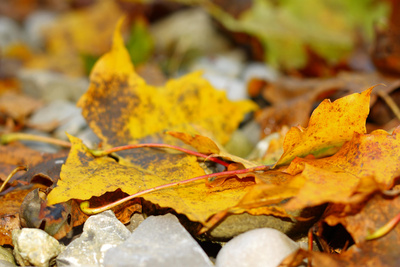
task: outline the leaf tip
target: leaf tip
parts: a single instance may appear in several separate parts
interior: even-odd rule
[[[381,83],[374,85],[370,87],[361,93],[362,94],[363,94],[367,97],[369,97],[371,94],[373,89],[376,87],[380,85],[386,86],[385,84]]]
[[[118,21],[116,25],[116,26],[113,37],[113,49],[121,47],[124,47],[124,43],[121,32],[122,31],[122,27],[124,23],[125,19],[125,16],[122,16]]]

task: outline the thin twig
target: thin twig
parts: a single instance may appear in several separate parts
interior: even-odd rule
[[[400,120],[400,110],[396,103],[394,101],[392,97],[384,91],[382,90],[378,90],[377,93],[386,103],[398,119]]]
[[[387,234],[399,223],[400,219],[400,213],[396,215],[396,216],[383,226],[371,234],[366,237],[366,240],[373,240],[382,237]]]
[[[313,237],[314,237],[313,231],[313,227],[309,229],[308,234],[308,250],[309,252],[313,251],[313,239],[314,241]],[[311,267],[312,265],[312,258],[308,253],[307,258],[307,267]]]
[[[26,171],[27,169],[27,167],[25,166],[19,166],[15,168],[8,176],[2,184],[0,188],[0,192],[2,192],[9,180],[19,171]]]
[[[7,144],[14,141],[33,141],[47,143],[64,147],[69,148],[71,147],[71,143],[58,139],[50,137],[36,135],[24,133],[10,133],[6,134],[2,134],[0,137],[0,144]]]

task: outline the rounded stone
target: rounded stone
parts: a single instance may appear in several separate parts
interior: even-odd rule
[[[19,264],[24,266],[28,265],[41,266],[45,267],[49,266],[53,264],[56,257],[61,252],[63,248],[56,239],[49,235],[45,232],[39,229],[24,228],[22,229],[17,229],[13,230],[12,234],[12,238],[14,247],[14,251],[13,251],[15,258]]]
[[[216,259],[216,266],[245,267],[274,267],[279,265],[284,258],[299,248],[298,244],[281,232],[271,228],[262,228],[249,231],[234,238],[225,245],[220,251]]]

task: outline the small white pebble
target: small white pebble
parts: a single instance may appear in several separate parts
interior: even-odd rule
[[[232,267],[274,267],[279,265],[284,258],[299,248],[298,244],[281,232],[271,228],[263,228],[259,229],[255,229],[242,234],[229,241],[220,251],[216,259],[216,267],[223,267],[227,266]]]

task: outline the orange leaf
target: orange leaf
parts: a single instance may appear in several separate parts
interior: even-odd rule
[[[391,135],[384,131],[380,130],[375,131],[370,134],[362,134],[354,133],[352,140],[344,144],[342,148],[333,156],[321,159],[309,158],[297,158],[293,160],[290,166],[266,171],[262,174],[255,174],[258,184],[252,187],[246,195],[239,203],[227,211],[231,212],[239,210],[257,214],[264,214],[269,211],[274,212],[277,205],[286,211],[290,211],[319,205],[325,203],[358,203],[363,201],[374,192],[391,188],[394,179],[400,175],[400,140],[399,136],[400,126]],[[279,204],[286,199],[291,199],[285,204]],[[280,211],[281,217],[285,214]]]
[[[391,135],[385,131],[381,130],[376,130],[369,134],[362,134],[354,133],[353,138],[348,142],[334,155],[330,157],[319,159],[304,159],[298,158],[293,161],[286,171],[293,175],[303,170],[305,163],[320,168],[327,170],[345,172],[359,178],[361,177],[372,176],[380,183],[384,184],[389,188],[392,184],[394,178],[400,174],[400,127],[397,127]]]
[[[398,177],[400,173],[400,137],[399,139],[400,126],[390,135],[382,130],[375,131],[370,134],[362,134],[354,133],[352,140],[348,142],[334,155],[328,158],[316,159],[306,159],[296,158],[286,170],[290,174],[295,175],[301,172],[301,174],[307,181],[296,196],[284,206],[287,208],[293,209],[321,204],[326,202],[341,203],[347,203],[352,201],[351,196],[358,190],[362,190],[362,193],[366,195],[380,189],[388,189],[392,186],[394,178]],[[372,178],[376,183],[367,182]]]
[[[221,152],[221,149],[219,145],[214,142],[211,138],[204,136],[196,134],[191,134],[180,132],[169,131],[166,133],[177,138],[181,140],[185,143],[191,146],[197,150],[199,152],[205,154],[217,154]]]
[[[284,153],[278,161],[275,166],[287,164],[296,157],[304,157],[310,154],[320,157],[334,154],[344,143],[352,138],[354,131],[361,134],[366,132],[365,124],[369,111],[370,95],[373,87],[371,87],[360,94],[356,93],[339,99],[332,103],[326,99],[316,108],[312,114],[307,129],[300,126],[296,127],[292,127],[285,137],[284,146]]]
[[[345,172],[322,169],[305,163],[305,166],[301,176],[305,181],[303,186],[298,191],[296,195],[284,206],[290,210],[302,208],[309,206],[316,206],[328,202],[346,202],[353,193],[359,182],[359,178],[350,174]]]

